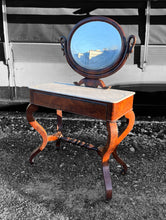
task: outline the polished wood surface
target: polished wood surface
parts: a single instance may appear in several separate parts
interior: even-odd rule
[[[41,135],[42,139],[42,144],[34,150],[31,154],[30,158],[30,162],[33,163],[34,157],[46,147],[48,142],[52,141],[56,141],[56,147],[60,148],[60,142],[65,141],[74,144],[76,144],[87,149],[96,151],[100,155],[103,169],[103,174],[106,192],[106,198],[111,200],[112,194],[112,185],[110,173],[109,168],[109,160],[111,153],[118,163],[122,165],[122,172],[124,175],[127,171],[127,167],[125,163],[117,154],[116,148],[119,144],[127,135],[131,130],[134,124],[135,118],[134,113],[132,109],[133,103],[134,92],[122,91],[123,90],[104,89],[90,88],[60,83],[52,83],[50,84],[45,84],[37,86],[30,88],[30,103],[27,109],[27,119],[31,126]],[[107,142],[106,146],[98,147],[80,140],[74,138],[68,137],[64,137],[62,131],[62,111],[70,112],[103,120],[107,121],[107,127],[108,135]],[[46,131],[34,118],[32,114],[38,110],[38,106],[42,106],[58,110],[57,111],[57,133],[48,136]],[[118,131],[117,120],[124,116],[128,121],[128,125],[120,135]]]
[[[65,35],[60,38],[61,48],[65,56],[67,61],[72,68],[81,75],[88,79],[98,79],[110,76],[111,75],[118,71],[125,63],[130,53],[132,53],[134,47],[136,42],[136,39],[134,35],[130,35],[126,40],[125,34],[121,26],[114,20],[110,18],[102,16],[91,16],[82,20],[75,25],[72,29],[67,39],[66,39]],[[72,55],[71,46],[72,37],[79,27],[80,27],[92,21],[99,21],[104,22],[115,28],[119,34],[119,36],[121,39],[121,47],[122,45],[120,56],[119,56],[117,61],[111,65],[106,66],[105,68],[97,69],[89,69],[82,66],[78,64],[75,60]],[[95,37],[94,40],[95,42]],[[112,40],[114,39],[109,39]]]
[[[43,141],[41,145],[33,151],[30,157],[30,162],[32,163],[35,156],[44,149],[49,141],[56,141],[56,147],[60,148],[60,142],[64,141],[84,147],[90,150],[94,150],[101,156],[102,160],[103,174],[106,192],[106,199],[112,199],[112,184],[109,169],[109,163],[110,155],[113,154],[113,156],[119,164],[121,164],[123,168],[122,172],[124,175],[127,171],[127,167],[125,163],[117,154],[116,150],[119,143],[123,140],[133,127],[135,119],[133,111],[132,112],[134,92],[111,89],[105,85],[103,81],[100,79],[111,75],[120,69],[124,64],[132,51],[136,41],[135,36],[131,35],[126,39],[123,31],[119,24],[113,20],[109,18],[98,16],[91,16],[93,17],[86,18],[77,23],[73,28],[68,37],[68,39],[64,36],[60,37],[61,48],[69,64],[73,69],[84,77],[78,82],[74,82],[75,85],[60,83],[53,83],[43,84],[30,88],[30,103],[27,109],[27,118],[30,124],[42,137]],[[120,40],[118,43],[118,49],[120,41],[120,52],[116,60],[110,62],[103,66],[99,63],[98,68],[91,68],[85,65],[78,64],[73,57],[71,47],[73,34],[83,25],[93,21],[94,22],[98,21],[96,24],[104,22],[119,33]],[[97,147],[93,145],[77,139],[69,137],[64,137],[62,131],[62,111],[65,111],[106,121],[108,134],[107,142],[106,146],[101,147]],[[48,136],[46,130],[33,118],[33,112],[37,111],[39,105],[41,106],[58,110],[57,111],[57,133]],[[117,120],[124,116],[128,119],[128,125],[120,135],[118,131]],[[81,33],[85,34],[85,30]],[[111,38],[113,34],[111,31]],[[115,38],[109,39],[114,40]],[[87,49],[91,50],[92,48]]]
[[[133,98],[134,92],[110,89],[102,89],[82,87],[75,86],[71,84],[55,83],[51,83],[49,84],[43,84],[30,89],[30,95],[31,103],[37,105],[55,109],[60,109],[64,111],[91,117],[104,120],[116,120],[121,117],[132,108],[133,102]]]

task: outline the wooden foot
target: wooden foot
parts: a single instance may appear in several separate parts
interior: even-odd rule
[[[106,164],[107,163],[103,164],[103,173],[105,185],[106,193],[106,199],[108,200],[112,198],[112,183],[110,175],[109,165],[108,163]]]
[[[41,150],[40,149],[41,146],[40,146],[34,150],[31,154],[29,160],[30,164],[33,164],[34,162],[34,157],[39,153],[40,153]]]

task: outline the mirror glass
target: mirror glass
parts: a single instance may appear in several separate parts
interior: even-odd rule
[[[112,25],[106,22],[102,21],[90,21],[78,27],[74,33],[71,39],[70,48],[72,56],[76,63],[83,67],[87,69],[93,70],[97,70],[109,67],[109,66],[113,66],[118,60],[121,54],[122,46],[122,40],[119,31]]]

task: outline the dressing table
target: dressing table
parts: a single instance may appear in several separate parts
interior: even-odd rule
[[[111,199],[112,195],[112,185],[109,167],[109,160],[111,153],[117,162],[122,165],[122,172],[124,175],[127,171],[127,167],[125,163],[117,154],[116,148],[122,140],[126,137],[133,127],[135,119],[134,113],[132,109],[133,105],[134,92],[112,89],[111,86],[106,86],[101,79],[102,78],[109,76],[119,70],[124,64],[128,56],[132,51],[135,44],[135,38],[132,34],[127,41],[123,31],[119,24],[110,18],[104,17],[97,17],[93,16],[82,20],[74,26],[67,39],[63,36],[60,40],[63,52],[69,65],[84,78],[74,84],[70,84],[59,82],[50,83],[38,85],[30,88],[30,103],[27,109],[27,119],[29,123],[42,137],[42,143],[31,154],[30,159],[30,163],[33,163],[34,157],[45,148],[48,142],[55,141],[58,148],[63,141],[78,145],[97,152],[101,158],[102,167],[107,199]],[[100,147],[78,140],[73,137],[67,137],[63,136],[62,123],[62,111],[69,112],[106,121],[108,134],[107,142],[106,146]],[[39,106],[56,109],[57,115],[57,132],[49,136],[46,131],[34,118],[33,113],[37,111]],[[117,121],[124,116],[127,119],[128,123],[125,129],[120,134],[118,131]]]

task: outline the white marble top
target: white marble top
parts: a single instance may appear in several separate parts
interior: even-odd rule
[[[112,89],[93,88],[81,86],[77,86],[73,84],[69,84],[65,83],[54,82],[54,83],[41,84],[30,88],[31,89],[43,91],[48,92],[76,97],[99,101],[111,103],[117,103],[135,94],[134,92],[122,90]]]

